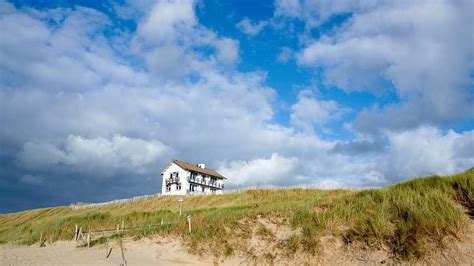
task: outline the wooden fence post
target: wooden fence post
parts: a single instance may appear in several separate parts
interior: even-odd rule
[[[81,236],[82,238],[82,227],[79,228],[78,237],[78,241]]]
[[[122,219],[121,231],[123,234],[124,230],[124,222]]]
[[[184,199],[183,198],[179,198],[178,200],[179,204],[179,216],[183,215],[182,214],[182,207]]]
[[[73,240],[77,240],[78,236],[78,226],[76,223],[75,228]]]
[[[41,230],[40,234],[39,247],[43,246],[42,245],[43,232]]]
[[[87,235],[87,246],[89,249],[90,245],[91,237],[91,233],[90,228]]]
[[[106,257],[107,259],[110,255],[112,251],[112,247],[109,248],[109,240],[111,239],[107,238],[106,249]]]
[[[122,265],[127,266],[127,264],[124,253],[123,247],[122,238],[120,238],[120,243],[119,241],[120,245],[121,251],[123,263]]]
[[[191,223],[191,214],[188,214],[187,216],[188,228],[190,234],[192,232]]]
[[[82,233],[82,227],[79,227],[76,232],[76,238],[75,236],[76,243],[76,247],[78,246],[78,242],[80,237]]]

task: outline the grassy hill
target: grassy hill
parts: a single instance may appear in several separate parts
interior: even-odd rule
[[[342,239],[344,244],[359,243],[374,249],[389,249],[397,258],[408,259],[421,257],[431,250],[444,247],[447,240],[459,238],[468,229],[469,220],[474,216],[474,168],[465,172],[450,176],[433,176],[414,179],[380,189],[348,190],[293,189],[285,190],[250,190],[232,194],[201,196],[186,196],[183,211],[191,213],[193,231],[189,235],[185,217],[178,215],[179,205],[176,197],[156,197],[132,202],[72,211],[70,207],[58,207],[26,211],[0,216],[0,243],[32,244],[38,241],[40,232],[53,241],[71,239],[76,224],[86,229],[96,230],[113,228],[123,220],[127,228],[137,228],[160,224],[162,220],[171,225],[126,231],[125,236],[140,237],[147,235],[161,235],[180,236],[190,249],[199,252],[209,252],[210,245],[215,255],[230,255],[245,248],[240,244],[256,233],[263,239],[273,243],[276,248],[289,254],[296,252],[314,254],[321,244],[322,237],[329,235]],[[275,234],[262,219],[269,219],[273,222],[291,229],[290,233],[283,238],[275,238]],[[104,239],[98,239],[95,243],[100,243]]]

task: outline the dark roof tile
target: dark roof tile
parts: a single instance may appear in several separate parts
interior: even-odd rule
[[[203,174],[204,174],[218,178],[223,179],[228,179],[214,170],[210,168],[201,168],[194,164],[193,164],[178,160],[173,160],[174,164],[175,163],[184,169],[191,171],[197,172]]]

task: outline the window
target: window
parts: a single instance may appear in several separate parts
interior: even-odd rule
[[[195,185],[194,184],[190,184],[189,190],[190,192],[194,192],[195,191],[194,188],[195,190]]]
[[[176,190],[181,190],[181,183],[177,183],[177,187]]]
[[[202,192],[206,191],[205,190],[205,187],[203,185],[202,187]]]
[[[167,184],[166,187],[166,192],[170,192],[171,190],[171,185]]]

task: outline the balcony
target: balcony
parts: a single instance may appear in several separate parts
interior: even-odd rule
[[[178,177],[173,177],[165,180],[166,184],[180,183],[178,182],[180,182],[180,178]]]
[[[209,180],[204,180],[201,178],[194,178],[188,177],[188,181],[191,183],[193,183],[197,184],[214,188],[223,189],[223,184],[221,184],[217,182],[212,182]]]

